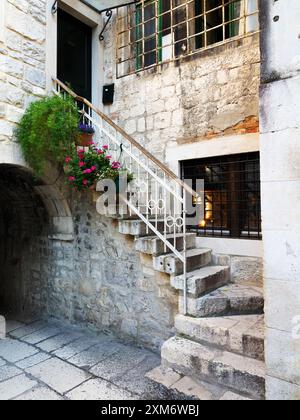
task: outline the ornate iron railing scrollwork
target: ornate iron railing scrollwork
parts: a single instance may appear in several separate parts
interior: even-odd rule
[[[101,32],[99,36],[99,39],[101,42],[104,41],[105,37],[104,39],[104,33],[111,19],[113,14],[113,10],[108,10],[107,9],[106,14],[107,19]]]

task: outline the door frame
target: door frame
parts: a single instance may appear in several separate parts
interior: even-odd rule
[[[104,81],[103,65],[103,45],[100,43],[99,38],[103,25],[101,15],[96,12],[78,0],[60,0],[57,5],[63,10],[92,28],[92,102],[100,108],[102,107],[101,102],[101,86],[103,85]],[[53,0],[47,0],[47,23],[46,46],[46,74],[47,90],[50,94],[52,90],[52,77],[57,77],[57,12],[53,15],[51,11]]]

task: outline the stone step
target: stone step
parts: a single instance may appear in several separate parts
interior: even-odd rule
[[[200,380],[218,384],[236,392],[243,393],[255,399],[260,399],[264,398],[265,392],[265,367],[264,362],[218,349],[215,347],[207,346],[179,337],[173,337],[164,343],[162,347],[162,367],[169,368],[182,375],[189,376],[195,380]]]
[[[225,266],[208,266],[192,272],[188,273],[188,279],[187,284],[188,294],[192,297],[196,298],[206,293],[214,290],[229,283],[230,279],[230,268]],[[171,276],[171,284],[175,289],[183,291],[184,289],[184,280],[183,276]]]
[[[166,254],[166,250],[165,247],[164,242],[157,237],[152,236],[150,237],[141,237],[136,239],[135,244],[135,249],[140,252],[151,255],[156,255]],[[173,246],[176,242],[176,247],[180,252],[183,248],[184,236],[183,234],[176,234],[176,240],[174,240],[174,235],[167,235],[167,239]],[[196,242],[196,234],[192,233],[187,233],[186,235],[187,249],[195,248]],[[167,252],[171,252],[170,251],[167,247]]]
[[[148,229],[146,225],[142,220],[138,219],[139,220],[131,219],[122,219],[124,220],[119,220],[119,231],[121,234],[135,236],[140,237],[149,236],[153,236],[154,232],[149,228]],[[157,224],[157,229],[161,232],[163,232],[165,228],[165,223],[163,220],[159,220]],[[150,221],[155,227],[155,222],[154,220],[150,220]]]
[[[183,272],[183,263],[178,257],[173,254],[168,254],[153,258],[154,269],[161,272],[164,272],[171,275],[181,275]],[[200,268],[206,266],[211,263],[212,255],[210,249],[195,249],[187,250],[187,271],[190,272]]]
[[[188,296],[187,301],[188,315],[195,317],[206,317],[231,315],[262,314],[264,309],[264,304],[263,289],[258,287],[235,284],[230,284],[230,285],[222,287],[204,296],[197,298],[193,298]],[[181,293],[179,300],[180,313],[183,313],[183,294]]]
[[[204,401],[221,400],[251,400],[245,396],[238,393],[231,392],[227,389],[218,385],[213,385],[204,381],[195,380],[188,376],[181,375],[170,368],[165,368],[162,366],[158,366],[146,374],[146,378],[150,379],[157,384],[164,387],[169,391],[174,390],[185,396],[187,399]]]
[[[252,358],[264,361],[264,338],[265,334],[264,315],[252,315],[225,317],[205,318],[194,318],[182,315],[177,315],[175,319],[175,325],[178,335],[183,336],[199,343],[213,345],[219,348],[227,351],[237,353]]]

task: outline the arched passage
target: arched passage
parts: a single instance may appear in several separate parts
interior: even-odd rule
[[[52,258],[51,241],[61,241],[72,240],[72,219],[66,202],[56,188],[45,184],[41,181],[37,181],[30,172],[24,167],[8,164],[0,164],[0,314],[36,313],[40,314],[46,311],[47,301],[47,283],[51,277]]]

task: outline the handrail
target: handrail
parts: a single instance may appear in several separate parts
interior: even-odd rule
[[[140,144],[124,130],[120,127],[110,118],[93,105],[92,103],[85,98],[79,96],[61,81],[53,77],[52,80],[77,101],[82,102],[90,108],[118,132],[145,155],[155,164],[166,174],[181,186],[184,190],[196,198],[200,195],[195,191],[188,185],[178,177],[164,164],[159,160]]]

